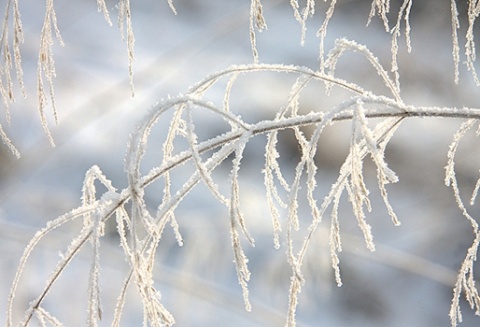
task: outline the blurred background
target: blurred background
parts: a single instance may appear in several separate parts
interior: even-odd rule
[[[174,16],[166,1],[147,0],[131,3],[135,46],[134,78],[135,96],[131,98],[126,47],[115,23],[117,10],[114,0],[107,3],[114,26],[108,26],[95,3],[59,0],[54,3],[65,47],[54,44],[56,69],[55,94],[60,124],[55,127],[51,111],[46,112],[56,146],[51,147],[39,121],[36,93],[36,67],[40,33],[44,17],[44,3],[20,3],[25,39],[22,52],[28,98],[19,96],[11,108],[11,124],[2,115],[1,124],[23,156],[17,160],[4,147],[0,147],[0,277],[0,320],[4,322],[7,294],[22,252],[34,233],[52,219],[79,206],[85,172],[96,163],[118,190],[127,186],[124,161],[129,135],[157,101],[184,93],[198,81],[233,64],[245,64],[253,62],[249,36],[249,1],[173,0],[178,14]],[[405,120],[386,149],[386,159],[401,181],[387,187],[391,203],[403,225],[394,227],[379,196],[375,167],[367,160],[365,167],[366,184],[371,192],[373,211],[367,215],[378,251],[368,252],[346,196],[342,200],[340,219],[343,251],[340,255],[343,287],[337,288],[330,262],[328,215],[315,235],[304,270],[307,279],[300,296],[297,316],[298,326],[450,326],[448,315],[457,272],[474,238],[471,226],[458,209],[451,190],[443,184],[448,147],[462,120],[434,118]],[[243,240],[249,260],[252,312],[245,311],[230,244],[228,211],[200,184],[176,210],[185,245],[178,247],[172,231],[167,229],[160,244],[155,277],[164,305],[174,316],[179,326],[284,326],[291,271],[287,263],[286,246],[274,250],[271,220],[265,199],[263,176],[265,136],[258,136],[248,143],[241,170],[241,198],[250,232],[257,242],[253,249]],[[459,84],[455,86],[452,53],[450,1],[414,2],[410,16],[413,51],[408,54],[404,41],[400,39],[399,62],[404,103],[421,106],[479,107],[479,90],[463,64]],[[319,39],[314,35],[323,22],[328,3],[316,2],[316,15],[308,20],[305,45],[300,44],[301,27],[295,20],[289,1],[263,1],[268,30],[256,34],[260,62],[303,66],[318,70]],[[271,118],[285,105],[295,77],[271,72],[241,76],[232,90],[231,109],[249,123]],[[377,16],[366,28],[371,1],[339,1],[329,26],[325,46],[327,52],[341,36],[367,46],[389,71],[391,37]],[[91,252],[88,245],[67,269],[44,302],[44,307],[68,326],[84,326]],[[55,231],[39,244],[28,264],[15,300],[15,318],[19,318],[30,301],[36,298],[59,257],[81,226],[73,222]],[[339,123],[328,127],[320,139],[318,156],[318,203],[328,193],[348,152],[351,123]],[[101,247],[104,318],[100,325],[108,326],[127,268],[112,219]],[[380,95],[389,95],[379,76],[364,57],[349,53],[338,63],[337,76]],[[461,193],[467,203],[479,175],[480,162],[477,138],[473,129],[460,144],[456,168]],[[318,82],[307,89],[300,100],[301,112],[326,111],[345,100],[334,95],[327,97],[323,86]],[[291,181],[300,154],[292,132],[281,133],[279,149],[282,168]],[[170,121],[159,121],[150,140],[144,170],[160,164],[162,137]],[[124,326],[140,326],[142,319],[141,303],[133,287],[123,315]],[[226,131],[221,120],[198,116],[196,129],[205,139]],[[225,162],[213,175],[225,191],[232,164]],[[477,326],[480,322],[462,298],[463,326]],[[153,213],[162,198],[161,185],[155,185],[147,192]],[[458,3],[461,20],[460,45],[465,44],[466,1]],[[226,83],[219,83],[207,96],[221,105]],[[306,203],[301,204],[301,226],[306,228],[311,218]],[[394,2],[390,13],[391,27],[396,22],[398,3]],[[467,207],[475,219],[480,213],[477,204]],[[191,167],[180,167],[177,176],[182,177]]]

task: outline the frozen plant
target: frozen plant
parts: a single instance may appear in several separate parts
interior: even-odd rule
[[[370,50],[354,41],[340,38],[326,55],[324,45],[328,24],[334,13],[336,1],[331,0],[324,21],[317,33],[320,39],[320,63],[318,69],[281,64],[260,64],[255,34],[267,27],[261,0],[251,0],[250,37],[253,56],[253,64],[232,66],[207,77],[195,85],[185,94],[163,100],[156,104],[130,137],[125,163],[128,187],[118,191],[97,165],[93,166],[85,175],[81,205],[50,222],[34,236],[24,251],[8,297],[7,326],[28,326],[35,317],[43,325],[62,325],[58,318],[44,308],[43,303],[53,285],[84,246],[91,244],[93,258],[89,276],[87,326],[96,326],[103,317],[99,281],[101,261],[100,250],[106,221],[115,220],[120,244],[129,267],[116,304],[112,325],[119,326],[130,285],[134,285],[142,301],[145,326],[172,326],[176,320],[161,301],[161,291],[154,282],[154,265],[165,228],[173,228],[179,246],[183,244],[181,229],[182,218],[174,213],[193,188],[202,183],[228,211],[231,242],[238,281],[241,287],[246,310],[250,310],[249,288],[250,272],[243,243],[254,245],[241,203],[240,173],[247,143],[254,138],[264,136],[266,140],[263,174],[266,200],[271,214],[274,247],[280,248],[283,239],[291,272],[286,326],[295,326],[299,294],[304,284],[303,264],[313,238],[323,219],[330,218],[330,255],[337,285],[342,285],[338,252],[342,250],[339,213],[340,197],[346,196],[364,237],[366,247],[374,252],[375,246],[367,215],[371,208],[371,201],[364,177],[364,159],[370,157],[375,166],[377,183],[383,202],[394,225],[400,225],[400,221],[389,201],[387,185],[398,181],[397,175],[388,165],[385,150],[398,127],[407,119],[422,117],[441,117],[466,120],[454,136],[447,157],[445,184],[451,187],[459,209],[472,226],[474,239],[458,272],[450,313],[452,327],[461,322],[460,297],[463,292],[475,312],[480,315],[480,300],[473,272],[480,241],[479,223],[470,213],[461,196],[455,172],[455,156],[459,144],[470,129],[479,127],[480,109],[411,106],[402,101],[397,60],[399,36],[404,32],[407,48],[411,50],[409,17],[413,1],[404,0],[400,7],[393,28],[389,22],[390,0],[372,0],[369,22],[377,15],[392,38],[390,71],[383,66]],[[82,227],[56,265],[42,292],[30,303],[20,323],[14,322],[13,310],[20,279],[31,254],[41,241],[57,228],[77,220],[82,220]],[[292,75],[295,79],[282,107],[277,109],[275,118],[249,123],[232,110],[230,96],[239,79],[251,78],[263,72]],[[320,201],[316,196],[318,167],[315,159],[319,142],[325,128],[341,121],[351,121],[349,152],[328,194]],[[1,42],[2,59],[0,89],[8,117],[8,104],[13,101],[12,72],[14,66],[19,83],[24,93],[20,49],[23,36],[17,0],[8,0]],[[46,124],[44,111],[48,98],[55,114],[54,91],[55,69],[52,50],[53,36],[62,44],[52,1],[46,1],[46,15],[42,31],[37,70],[39,110],[42,124],[53,145],[53,139]],[[375,70],[390,94],[384,95],[364,89],[361,85],[336,77],[337,63],[344,54],[353,52],[363,56]],[[278,136],[286,131],[294,133],[301,155],[290,179],[279,163]],[[303,90],[315,87],[327,95],[340,89],[344,97],[335,106],[310,112],[302,111],[301,98]],[[120,26],[127,45],[130,81],[133,89],[134,36],[129,0],[120,0],[118,4]],[[170,125],[163,137],[160,162],[142,173],[151,133],[156,123],[170,118]],[[467,65],[476,83],[480,85],[475,69],[474,23],[480,12],[480,3],[469,0],[465,55]],[[204,141],[196,132],[200,124],[196,119],[198,112],[207,112],[222,119],[227,131]],[[455,81],[459,79],[460,48],[458,44],[459,15],[456,2],[451,0],[454,72]],[[295,18],[302,26],[301,42],[305,38],[307,19],[315,14],[315,1],[307,0],[304,6],[293,0],[291,4]],[[152,184],[162,184],[163,191],[155,212],[150,211],[144,191]],[[213,175],[214,171],[225,162],[231,162],[228,191],[223,190]],[[178,168],[189,163],[196,169],[180,187],[173,187],[172,181]],[[301,226],[299,208],[302,185],[306,188],[305,195],[311,217],[307,227]],[[208,98],[212,88],[224,88],[222,101]],[[0,129],[1,137],[15,155],[20,155],[5,133]],[[109,12],[104,1],[98,0],[99,9],[111,25]],[[480,187],[479,179],[469,202],[473,205]],[[106,193],[98,195],[95,184],[99,182],[107,189]],[[8,32],[11,23],[13,32],[12,45]],[[169,1],[170,8],[175,12],[174,3]],[[45,91],[44,78],[49,91]]]

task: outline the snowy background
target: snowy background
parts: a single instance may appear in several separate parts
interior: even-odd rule
[[[249,1],[174,1],[178,15],[173,14],[165,1],[144,0],[132,3],[133,27],[136,36],[134,69],[135,95],[132,99],[128,78],[126,49],[116,25],[109,27],[93,2],[55,1],[59,28],[66,46],[54,46],[57,71],[55,89],[60,125],[54,125],[51,113],[47,112],[56,147],[52,148],[41,127],[37,112],[35,75],[39,37],[43,19],[43,3],[20,4],[26,41],[22,48],[28,98],[22,99],[19,94],[11,109],[12,123],[0,122],[23,156],[17,161],[4,147],[0,147],[0,308],[0,321],[4,321],[7,294],[19,259],[28,240],[48,221],[80,205],[81,188],[85,172],[96,163],[119,190],[125,187],[124,158],[129,134],[158,100],[186,92],[190,86],[210,74],[234,64],[252,63],[248,28]],[[443,183],[448,147],[461,121],[441,119],[415,119],[403,123],[387,149],[387,161],[398,174],[401,182],[388,187],[390,198],[402,225],[394,228],[379,198],[373,198],[373,211],[367,217],[372,226],[377,250],[374,254],[367,251],[349,204],[345,200],[340,215],[344,250],[340,255],[343,286],[337,289],[330,264],[328,241],[329,220],[325,219],[315,241],[305,271],[307,282],[301,294],[297,317],[299,326],[450,326],[448,315],[456,273],[473,238],[470,225],[458,210],[451,191]],[[200,185],[176,212],[186,244],[178,248],[171,231],[166,231],[159,250],[156,280],[164,304],[174,315],[179,326],[284,326],[290,272],[285,253],[286,247],[274,250],[270,218],[266,207],[262,174],[264,137],[257,137],[249,143],[241,171],[243,178],[241,193],[249,228],[256,241],[256,248],[246,246],[252,277],[250,288],[253,310],[249,313],[244,310],[241,290],[237,281],[230,244],[228,212]],[[437,106],[478,107],[479,90],[463,66],[459,85],[454,85],[449,0],[429,2],[428,8],[414,2],[411,18],[413,51],[409,55],[402,41],[399,54],[403,99],[407,104]],[[317,15],[309,20],[305,46],[300,46],[300,28],[287,1],[264,1],[267,30],[256,35],[261,62],[301,65],[314,69],[318,67],[318,39],[314,34],[323,21],[326,3],[317,2]],[[340,1],[329,27],[326,42],[327,52],[338,37],[346,37],[368,46],[388,69],[390,60],[390,39],[378,17],[366,28],[370,1]],[[249,122],[273,117],[285,101],[294,79],[276,74],[261,74],[250,79],[244,77],[232,94],[233,109]],[[45,307],[68,326],[85,325],[88,271],[91,258],[87,247],[70,266],[46,300]],[[17,315],[36,296],[77,226],[73,223],[57,231],[40,244],[28,265],[15,302]],[[127,268],[112,223],[102,246],[102,270],[104,318],[102,325],[109,326],[112,310]],[[327,130],[319,146],[318,198],[322,199],[335,179],[348,147],[349,124],[338,124]],[[475,184],[480,166],[478,142],[473,132],[461,144],[457,169],[462,194],[467,198]],[[388,94],[378,75],[362,57],[353,55],[339,62],[338,75],[380,94]],[[306,110],[327,110],[343,100],[325,97],[322,89],[310,92],[301,100]],[[124,314],[124,326],[140,326],[142,319],[141,304],[133,291]],[[286,138],[282,146],[283,164],[293,170],[298,158],[298,147]],[[463,307],[464,321],[461,326],[477,326],[480,322],[464,302]],[[366,180],[373,196],[377,195],[374,166],[366,165]],[[205,118],[198,128],[214,135],[219,127]],[[161,144],[151,140],[151,164]],[[151,191],[153,206],[161,199],[161,189]],[[230,166],[226,165],[218,171],[218,179],[227,178]],[[110,0],[111,18],[115,20],[115,3]],[[477,218],[480,212],[475,204],[470,211]],[[308,223],[308,208],[303,208],[306,214],[303,227]],[[159,130],[168,126],[166,121],[159,123]],[[463,20],[460,35],[464,35],[466,24]],[[396,17],[396,8],[392,8],[392,24]]]

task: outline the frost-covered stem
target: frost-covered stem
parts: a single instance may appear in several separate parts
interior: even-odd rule
[[[475,239],[470,247],[459,271],[457,277],[457,281],[454,288],[454,292],[450,312],[450,317],[452,326],[456,326],[458,322],[462,322],[462,317],[460,309],[460,303],[459,299],[463,290],[471,308],[476,311],[477,316],[480,314],[480,296],[475,285],[474,272],[474,263],[477,259],[477,255],[480,244],[480,231],[478,223],[469,213],[462,200],[455,171],[455,156],[460,142],[468,131],[477,121],[473,119],[469,119],[462,124],[459,130],[455,133],[453,141],[448,152],[448,159],[446,168],[445,184],[452,188],[457,205],[462,212],[463,216],[468,219],[472,227]]]
[[[386,99],[379,98],[374,101],[363,100],[366,103],[388,103],[389,108],[379,108],[365,111],[366,118],[381,118],[396,117],[403,118],[424,117],[451,118],[466,119],[471,118],[476,119],[480,119],[480,108],[415,107],[398,104],[393,101],[386,102]],[[273,120],[262,121],[250,127],[252,136],[260,135],[266,133],[276,130],[282,130],[294,127],[298,127],[317,124],[322,121],[324,117],[324,113],[313,113],[292,118],[285,118],[277,120]],[[189,151],[185,151],[175,156],[175,159],[170,161],[159,167],[153,169],[142,178],[142,187],[147,186],[167,171],[191,159],[193,154]],[[234,141],[243,136],[243,131],[235,130],[218,137],[216,137],[198,144],[197,150],[200,154],[218,147],[226,143]],[[336,115],[331,121],[340,121],[351,120],[353,116],[353,112],[345,111]],[[187,96],[182,98],[176,99],[175,103],[186,101],[191,101],[190,97]],[[173,102],[170,106],[174,105]]]
[[[7,0],[6,5],[4,16],[2,29],[2,33],[0,39],[0,50],[6,51],[5,50],[4,45],[4,41],[7,37],[8,26],[10,9],[11,8],[12,0]]]
[[[459,81],[459,75],[460,55],[460,48],[458,42],[458,30],[460,26],[458,15],[457,5],[455,0],[451,0],[451,11],[452,43],[452,56],[454,63],[454,81],[457,85]]]
[[[367,92],[357,85],[335,77],[313,70],[309,68],[291,65],[271,64],[250,64],[248,65],[234,65],[224,70],[216,72],[203,80],[199,83],[193,86],[189,93],[195,93],[200,89],[204,89],[209,87],[220,78],[227,75],[242,73],[263,72],[275,72],[290,73],[308,76],[334,84],[357,94],[367,94]]]
[[[250,15],[250,40],[253,57],[256,64],[259,60],[258,55],[258,51],[256,45],[256,41],[255,28],[261,31],[267,28],[267,26],[263,14],[263,7],[260,0],[251,0]]]
[[[35,247],[42,238],[51,231],[69,221],[78,218],[95,210],[99,204],[97,202],[87,207],[81,207],[48,223],[46,227],[40,231],[36,233],[25,249],[23,254],[13,282],[8,300],[7,319],[6,323],[8,327],[13,326],[12,321],[12,314],[13,302],[21,274],[24,269],[27,260]],[[66,267],[80,249],[89,239],[93,232],[92,229],[76,239],[75,245],[70,247],[68,253],[64,255],[62,260],[60,261],[46,285],[44,290],[34,302],[32,302],[22,324],[19,325],[27,326],[35,311],[38,308],[50,289]]]
[[[287,129],[310,125],[317,125],[325,120],[326,114],[322,112],[263,121],[249,125],[229,114],[220,111],[211,104],[193,96],[183,96],[165,102],[157,108],[137,132],[133,140],[142,143],[148,138],[149,130],[162,114],[178,105],[186,103],[198,106],[222,115],[234,125],[239,127],[227,133],[195,145],[196,155],[220,148],[214,155],[211,160],[204,163],[206,171],[213,169],[234,151],[238,142],[247,135],[249,139],[254,136]],[[419,117],[437,117],[467,119],[480,119],[480,108],[454,108],[420,107],[408,106],[385,97],[360,96],[343,103],[340,110],[336,109],[331,111],[336,113],[330,118],[330,122],[352,120],[355,115],[354,110],[350,108],[360,100],[366,105],[376,104],[375,108],[364,108],[364,118],[394,118],[398,121],[406,118]],[[82,232],[69,249],[66,257],[59,262],[45,289],[32,305],[27,314],[26,322],[30,320],[35,309],[39,307],[49,290],[66,267],[83,245],[92,237],[94,230],[90,229]],[[186,150],[164,161],[161,166],[153,168],[144,176],[137,175],[136,189],[143,189],[175,168],[183,163],[193,159],[194,153],[190,150]],[[108,219],[127,202],[131,200],[132,193],[130,187],[120,192],[113,202],[104,207],[101,214],[98,218],[98,223],[102,223]],[[171,198],[168,206],[162,208],[163,212],[156,217],[161,217],[175,208],[189,191],[202,179],[198,170],[184,186],[182,192]],[[45,234],[49,230],[34,238],[27,249],[16,276],[9,299],[9,310],[7,320],[7,326],[11,326],[11,312],[14,295],[19,278],[26,260],[32,249]],[[132,153],[127,161],[131,168],[137,170],[145,152],[146,148],[133,142],[130,149]],[[309,236],[301,251],[294,257],[296,265],[300,266],[307,247]],[[71,213],[69,220],[84,214],[77,211]],[[309,230],[311,235],[316,227],[318,219],[313,222]],[[105,206],[111,198],[102,199],[98,205]],[[147,242],[137,250],[142,253],[146,248]],[[322,217],[326,208],[322,207],[321,211],[317,216]],[[300,285],[298,279],[293,286],[296,290]],[[60,225],[66,222],[66,217],[59,221]],[[337,181],[337,186],[344,183]],[[86,210],[83,206],[78,210]],[[327,201],[332,202],[333,196]]]

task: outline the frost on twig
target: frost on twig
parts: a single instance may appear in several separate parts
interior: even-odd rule
[[[462,316],[460,308],[460,297],[463,291],[472,310],[474,310],[476,315],[480,315],[480,295],[475,283],[474,268],[480,244],[480,231],[478,223],[469,213],[460,195],[460,191],[455,171],[455,158],[459,143],[473,125],[478,124],[478,120],[470,119],[463,123],[455,135],[448,152],[448,160],[446,168],[445,184],[451,187],[457,204],[463,215],[470,223],[475,237],[459,270],[456,283],[453,292],[453,297],[450,312],[451,325],[456,327],[458,323],[462,322]],[[470,201],[473,206],[476,189]]]
[[[392,8],[390,0],[372,0],[370,12],[366,24],[368,26],[374,18],[378,16],[382,23],[386,32],[392,34],[391,49],[391,70],[395,75],[395,84],[398,89],[400,86],[400,81],[399,68],[397,60],[399,48],[398,40],[403,31],[405,39],[405,44],[409,53],[412,49],[410,15],[412,11],[413,4],[413,0],[403,0],[399,5],[395,25],[391,26],[390,16]],[[476,50],[474,38],[474,30],[475,23],[480,13],[478,2],[473,0],[468,0],[466,19],[468,23],[466,30],[465,37],[466,41],[464,46],[467,69],[471,72],[476,84],[480,86],[480,80],[477,75],[475,66],[476,58]],[[457,0],[450,0],[452,39],[452,56],[455,68],[454,75],[455,82],[458,83],[459,77],[460,55],[460,51],[458,31],[460,27],[459,13],[457,9]],[[321,26],[317,31],[317,37],[319,37],[319,48],[320,70],[323,72],[325,68],[325,42],[328,26],[334,15],[335,9],[337,4],[337,0],[324,1],[329,3],[325,13],[325,17]],[[290,2],[295,18],[301,25],[301,43],[305,43],[305,35],[307,27],[307,21],[315,12],[315,1],[306,1],[304,8],[300,8],[299,1],[295,0],[291,0]],[[254,50],[254,59],[259,55]]]
[[[391,30],[388,23],[389,1],[372,1],[370,19],[377,14],[381,18],[387,31],[392,33],[392,78],[368,48],[353,41],[339,39],[324,61],[322,49],[321,68],[317,70],[296,66],[259,64],[255,33],[266,28],[261,0],[252,0],[250,10],[250,35],[255,64],[233,66],[213,74],[192,87],[188,93],[159,102],[132,133],[128,146],[124,170],[129,185],[119,192],[97,166],[93,166],[86,174],[82,192],[82,204],[77,208],[50,222],[31,239],[21,259],[8,299],[7,326],[12,327],[14,301],[25,266],[35,247],[55,229],[80,218],[84,223],[54,268],[39,296],[31,302],[20,325],[27,326],[35,316],[42,324],[60,325],[60,321],[42,306],[52,287],[85,245],[90,244],[93,251],[89,275],[87,325],[97,325],[103,314],[100,285],[101,263],[100,251],[106,220],[115,219],[119,243],[129,267],[119,291],[112,325],[119,326],[128,296],[127,290],[134,286],[141,299],[144,325],[171,326],[176,320],[163,304],[159,287],[154,280],[157,255],[165,229],[171,228],[179,246],[183,245],[182,218],[175,213],[196,186],[203,184],[218,202],[226,208],[234,263],[246,310],[252,309],[249,293],[250,272],[244,242],[255,245],[242,209],[240,175],[246,145],[255,137],[266,136],[263,176],[266,200],[271,216],[274,248],[286,247],[286,261],[290,264],[291,272],[286,326],[295,326],[299,294],[307,281],[303,273],[305,262],[320,225],[326,216],[330,217],[330,248],[331,264],[337,285],[341,286],[340,259],[342,244],[339,209],[342,197],[347,197],[367,249],[375,251],[372,227],[367,218],[372,208],[368,181],[365,176],[365,158],[370,157],[376,169],[376,180],[383,202],[394,225],[401,224],[388,198],[387,185],[398,181],[396,174],[388,165],[385,154],[388,143],[403,120],[412,117],[448,117],[469,119],[456,134],[448,155],[446,183],[452,187],[459,208],[472,226],[475,239],[462,265],[454,290],[451,314],[453,326],[460,322],[459,296],[464,290],[472,308],[478,312],[480,302],[473,275],[473,267],[480,242],[480,234],[477,222],[468,212],[461,198],[454,168],[454,159],[457,145],[470,127],[480,119],[480,109],[415,107],[405,105],[401,97],[396,55],[398,50],[397,42],[404,19],[407,47],[411,47],[409,17],[412,1],[404,0],[397,17],[397,24]],[[242,76],[263,73],[295,76],[283,108],[277,108],[273,118],[248,124],[236,113],[232,100],[233,89]],[[340,121],[351,122],[349,150],[328,193],[319,202],[317,150],[325,128]],[[61,41],[52,0],[48,0],[38,64],[38,86],[41,117],[46,131],[52,141],[43,111],[47,98],[42,78],[46,78],[55,118],[53,83],[55,72],[52,48],[54,34]],[[366,58],[388,89],[389,95],[377,95],[356,84],[336,77],[336,64],[345,52],[355,52]],[[339,89],[346,95],[336,106],[324,108],[321,102],[310,112],[303,112],[302,93],[313,85],[324,86],[325,97]],[[134,38],[129,0],[119,0],[119,25],[127,45],[130,81],[133,87]],[[301,156],[291,172],[286,170],[280,158],[279,135],[287,131],[292,132]],[[161,146],[155,149],[158,160],[144,172],[152,129],[170,113],[171,117]],[[10,71],[12,64],[8,43],[8,29],[4,26],[1,43],[7,74],[2,76],[0,90],[5,103],[12,101]],[[197,116],[205,112],[221,120],[227,130],[204,140],[199,136]],[[17,40],[14,44],[14,59],[19,79],[22,75],[18,45],[22,38],[17,2],[13,0],[14,29]],[[314,1],[308,1],[302,11],[297,1],[291,0],[295,18],[302,24],[302,43],[305,37],[306,19],[314,14]],[[155,200],[155,207],[147,200],[146,191],[153,184],[160,184],[163,191]],[[194,170],[178,185],[172,182],[177,176],[179,167],[189,163]],[[232,166],[228,180],[216,180],[214,172],[228,161]],[[319,31],[322,45],[336,2],[332,0],[324,23]],[[218,87],[225,93],[219,104],[211,100],[208,93]],[[467,58],[472,65],[475,59],[473,38],[468,37]],[[469,1],[469,20],[472,26],[479,12]],[[97,0],[98,8],[110,24],[107,7],[102,0]],[[97,195],[96,183],[100,183],[108,190],[102,195]],[[457,28],[456,7],[452,1],[454,34]],[[5,134],[0,130],[3,140],[15,151]],[[479,188],[477,183],[471,202]],[[173,1],[167,1],[173,10]]]
[[[218,202],[227,209],[235,268],[247,311],[252,308],[248,285],[252,277],[243,243],[255,244],[242,209],[240,174],[246,146],[254,137],[266,136],[263,173],[266,201],[271,213],[274,247],[286,246],[286,259],[291,268],[289,303],[286,321],[287,326],[295,326],[299,294],[307,281],[302,271],[310,249],[310,244],[318,235],[317,230],[326,216],[330,216],[330,255],[336,283],[341,286],[340,255],[342,248],[339,208],[342,196],[347,197],[368,249],[374,251],[373,232],[368,220],[368,212],[372,210],[368,183],[364,174],[364,159],[370,157],[376,168],[378,188],[388,213],[396,226],[400,223],[388,198],[387,184],[397,182],[398,178],[388,166],[385,151],[391,138],[404,119],[411,117],[442,117],[470,118],[455,138],[450,149],[446,181],[452,185],[457,203],[471,223],[476,237],[460,271],[452,305],[452,324],[460,321],[458,296],[464,289],[473,308],[478,308],[478,296],[473,280],[473,266],[480,238],[476,222],[467,212],[460,197],[454,173],[455,150],[463,135],[480,117],[480,109],[412,107],[404,104],[393,81],[369,51],[360,45],[344,40],[339,43],[330,57],[331,71],[326,73],[296,66],[257,64],[234,66],[211,75],[192,87],[189,93],[159,102],[131,135],[125,162],[128,187],[119,192],[96,165],[86,173],[81,206],[50,223],[34,237],[25,250],[12,287],[8,303],[7,327],[13,326],[13,306],[21,275],[33,249],[56,228],[79,218],[83,219],[83,226],[55,268],[44,289],[27,310],[22,325],[27,325],[35,315],[40,320],[56,322],[53,314],[45,312],[42,304],[52,286],[85,244],[92,244],[92,263],[89,276],[88,323],[94,326],[103,316],[99,278],[101,271],[100,249],[105,221],[115,217],[120,246],[130,267],[120,290],[113,319],[113,326],[120,325],[122,313],[128,300],[127,291],[132,284],[142,299],[145,324],[172,326],[175,320],[173,316],[163,305],[158,287],[154,281],[156,256],[165,228],[171,227],[181,247],[183,238],[180,232],[182,217],[176,217],[175,212],[197,185],[204,184]],[[295,79],[283,106],[269,119],[248,124],[237,114],[232,99],[234,86],[246,76],[263,73],[293,75]],[[328,194],[318,203],[316,152],[326,126],[333,125],[340,121],[351,121],[349,151]],[[389,88],[390,97],[375,95],[356,85],[335,77],[335,64],[343,51],[356,51],[365,56]],[[305,113],[302,106],[302,95],[307,88],[323,86],[326,93],[340,89],[350,95],[336,106]],[[158,163],[145,172],[143,162],[148,151],[153,151],[148,145],[154,127],[170,113],[170,124],[165,132]],[[287,171],[280,160],[279,135],[285,131],[292,131],[301,155],[292,173]],[[228,131],[206,139],[200,138],[198,118],[204,112],[221,119]],[[163,192],[156,199],[159,203],[154,214],[146,198],[146,189],[153,184],[162,184]],[[229,160],[232,167],[227,189],[221,186],[226,182],[215,179],[214,171]],[[188,163],[194,170],[181,185],[171,182],[177,179],[177,168]],[[209,100],[209,92],[218,86],[226,93],[217,103]],[[102,196],[97,195],[96,183],[101,183],[107,190]],[[299,209],[305,202],[309,210],[309,221]],[[311,133],[305,133],[306,126],[312,129]]]
[[[20,46],[24,39],[22,23],[18,6],[18,1],[8,1],[6,6],[4,19],[0,39],[0,93],[5,110],[7,122],[10,122],[10,113],[9,108],[11,103],[15,101],[13,88],[12,73],[13,67],[15,67],[16,75],[21,90],[24,97],[26,93],[23,81],[23,72],[21,64],[21,57]],[[14,155],[19,159],[20,155],[10,139],[0,124],[0,137]],[[13,32],[12,42],[13,54],[10,46],[9,27],[10,19],[12,24]]]
[[[134,47],[135,39],[133,31],[132,20],[131,8],[130,4],[130,0],[119,0],[118,5],[118,25],[120,29],[122,38],[127,46],[128,69],[129,75],[130,84],[132,95],[134,97],[134,89],[133,78],[134,70],[133,72],[134,54]]]
[[[4,18],[0,39],[0,93],[5,109],[7,121],[10,120],[9,106],[14,100],[12,72],[14,70],[22,93],[25,97],[26,93],[24,85],[20,46],[24,41],[23,29],[19,11],[18,0],[7,0]],[[56,106],[54,89],[55,67],[53,51],[54,35],[60,45],[63,45],[54,7],[54,0],[47,0],[45,7],[45,16],[40,36],[40,46],[37,63],[37,88],[38,106],[41,122],[49,141],[53,146],[54,140],[47,122],[47,117],[45,110],[50,103],[53,114],[54,122],[58,125],[58,115]],[[391,50],[391,71],[394,75],[395,92],[399,94],[400,86],[399,70],[397,58],[399,48],[398,40],[403,31],[408,52],[411,52],[411,36],[410,15],[413,4],[413,0],[403,0],[396,15],[396,22],[394,26],[390,26],[391,4],[389,0],[372,0],[370,13],[367,20],[367,26],[376,15],[382,22],[386,31],[392,35]],[[135,54],[134,49],[135,41],[130,0],[118,0],[117,6],[118,12],[118,24],[122,38],[126,44],[128,65],[128,72],[132,95],[134,95],[134,68]],[[473,0],[469,0],[466,15],[468,23],[465,36],[465,60],[467,68],[471,72],[476,83],[480,86],[480,82],[475,69],[476,51],[474,39],[475,23],[479,15],[478,3]],[[259,55],[257,47],[256,32],[267,29],[263,6],[261,0],[251,0],[249,30],[254,63],[259,63]],[[301,4],[298,0],[291,0],[290,4],[294,17],[301,26],[301,44],[305,42],[308,19],[316,13],[316,1],[308,0]],[[458,31],[460,27],[460,23],[456,0],[451,0],[452,55],[455,66],[455,83],[459,79],[460,51]],[[331,0],[325,12],[325,18],[316,35],[320,38],[320,72],[324,72],[327,67],[327,61],[325,57],[325,40],[329,23],[333,17],[337,1]],[[98,11],[102,13],[107,23],[112,26],[109,10],[105,0],[97,0]],[[18,158],[18,152],[0,125],[0,138]],[[173,0],[167,0],[167,4],[173,13],[177,14]]]
[[[48,126],[48,120],[45,111],[47,107],[51,106],[55,124],[59,123],[54,84],[56,73],[53,47],[55,38],[62,47],[64,44],[57,21],[57,15],[54,5],[54,0],[45,0],[45,14],[40,35],[40,43],[37,61],[37,89],[38,109],[42,126],[52,146],[54,146],[54,139]],[[14,69],[20,90],[25,98],[27,93],[24,85],[21,53],[20,47],[24,40],[24,36],[18,0],[7,0],[5,10],[3,25],[1,26],[0,45],[0,95],[5,109],[6,119],[10,123],[10,105],[15,101],[12,71]],[[128,71],[132,95],[134,95],[133,71],[135,38],[133,33],[130,0],[118,0],[118,25],[120,29],[121,35],[127,46]],[[112,25],[108,8],[105,0],[97,0],[98,11],[102,13],[107,23]],[[4,142],[15,156],[19,157],[19,153],[3,130],[0,125],[0,136]],[[170,9],[177,14],[172,0],[167,0]],[[12,28],[13,35],[9,35]]]
[[[62,47],[64,44],[58,28],[56,14],[53,3],[53,0],[47,0],[45,16],[40,38],[40,46],[37,65],[37,92],[41,121],[45,132],[52,146],[54,146],[54,141],[47,123],[47,119],[45,113],[45,109],[47,105],[47,97],[45,89],[44,78],[45,78],[49,90],[48,92],[50,101],[52,106],[55,123],[58,124],[58,117],[55,102],[55,98],[53,80],[56,75],[53,51],[53,33]]]
[[[9,105],[15,100],[14,96],[12,76],[12,70],[15,66],[16,76],[23,94],[25,97],[25,87],[23,81],[23,72],[21,64],[21,55],[20,46],[24,40],[23,28],[18,5],[18,1],[7,1],[5,10],[5,14],[2,29],[0,46],[1,52],[0,75],[0,92],[4,106],[6,111],[7,121],[10,121]],[[12,24],[13,32],[12,42],[13,54],[10,45],[10,23]]]
[[[251,0],[250,13],[250,39],[254,62],[258,64],[259,58],[256,42],[256,35],[255,30],[261,31],[267,28],[267,27],[263,13],[263,7],[260,0]]]
[[[291,0],[290,3],[294,12],[294,16],[296,20],[300,23],[301,27],[301,44],[303,45],[305,41],[307,27],[306,24],[308,18],[314,15],[315,11],[315,1],[311,0],[307,0],[304,7],[300,9],[300,4],[299,6],[298,0]],[[333,7],[336,0],[332,0],[332,6]]]

